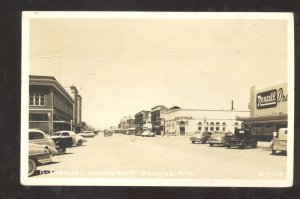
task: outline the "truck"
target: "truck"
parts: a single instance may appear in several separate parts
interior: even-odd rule
[[[227,148],[231,148],[233,146],[237,146],[241,149],[245,149],[247,146],[251,146],[252,148],[256,148],[257,146],[257,140],[256,136],[252,134],[251,130],[247,128],[242,128],[240,129],[236,128],[234,132],[234,135],[226,139],[226,143],[225,144]]]
[[[281,152],[286,154],[287,152],[287,141],[288,129],[286,128],[280,128],[278,131],[273,133],[273,139],[271,143],[271,148],[273,156],[275,154],[276,154],[277,151],[281,151]]]

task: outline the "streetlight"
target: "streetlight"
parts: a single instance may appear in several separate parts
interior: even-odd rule
[[[48,117],[48,124],[49,130],[48,128],[49,132],[48,130],[49,134],[50,135],[52,136],[51,127],[51,116],[52,116],[51,112],[49,112],[47,113]]]

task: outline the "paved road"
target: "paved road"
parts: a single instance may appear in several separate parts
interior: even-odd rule
[[[140,177],[147,178],[155,178],[159,177],[168,178],[192,178],[215,179],[282,179],[286,177],[286,156],[280,155],[271,155],[270,151],[261,148],[253,149],[228,149],[224,147],[211,147],[206,144],[191,144],[188,137],[140,137],[136,136],[135,141],[131,141],[131,135],[116,134],[110,137],[106,137],[99,135],[93,138],[89,138],[83,147],[75,147],[67,149],[67,154],[53,157],[54,163],[40,166],[38,168],[38,173],[33,178],[56,177],[90,177],[105,178],[109,177],[126,178],[136,178]]]

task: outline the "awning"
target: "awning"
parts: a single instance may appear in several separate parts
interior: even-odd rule
[[[283,114],[279,115],[270,115],[264,116],[248,117],[237,117],[236,119],[239,121],[243,121],[245,123],[274,123],[287,122],[288,116],[287,118],[287,114]]]

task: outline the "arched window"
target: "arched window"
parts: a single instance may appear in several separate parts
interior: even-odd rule
[[[235,128],[238,128],[239,126],[238,122],[235,122],[234,126],[235,124]]]
[[[214,131],[214,123],[212,121],[210,124],[210,131]]]
[[[202,127],[202,123],[200,121],[198,124],[198,130],[201,131]]]
[[[227,130],[226,129],[226,123],[224,121],[222,124],[223,131]]]
[[[220,123],[218,122],[216,122],[216,131],[219,131],[220,127]]]

